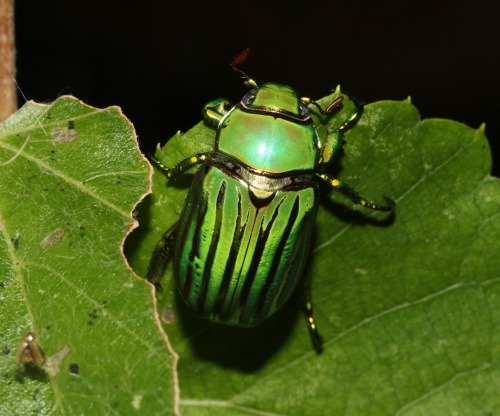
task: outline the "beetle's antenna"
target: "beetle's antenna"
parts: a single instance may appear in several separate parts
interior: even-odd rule
[[[250,53],[250,49],[246,48],[234,58],[230,64],[231,69],[232,69],[240,74],[244,80],[245,85],[251,86],[253,87],[257,87],[257,83],[251,78],[242,70],[239,67],[240,64],[244,62]]]

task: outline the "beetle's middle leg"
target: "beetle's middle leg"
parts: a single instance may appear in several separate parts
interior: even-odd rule
[[[147,274],[147,279],[154,284],[158,291],[162,291],[160,282],[172,253],[175,239],[175,235],[177,227],[177,222],[165,232],[160,240],[157,244],[153,253],[149,266]],[[206,152],[197,154],[181,161],[172,168],[166,166],[154,156],[149,157],[153,163],[170,179],[182,174],[194,166],[200,164],[204,163],[213,156],[213,152]]]
[[[163,276],[169,260],[172,255],[176,231],[177,227],[177,223],[176,223],[166,231],[162,236],[160,240],[157,244],[153,253],[149,266],[147,274],[147,278],[156,288],[158,292],[162,290],[160,282]]]
[[[372,202],[359,195],[357,191],[352,188],[347,184],[337,179],[325,174],[318,174],[318,178],[319,177],[354,203],[361,206],[375,210],[382,211],[393,211],[395,207],[395,203],[392,199],[385,197],[386,205],[375,204]]]

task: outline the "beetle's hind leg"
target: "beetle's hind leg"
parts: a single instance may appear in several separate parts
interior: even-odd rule
[[[306,321],[313,346],[317,354],[321,354],[323,350],[323,340],[318,330],[314,316],[313,311],[313,304],[311,298],[311,279],[306,270],[304,273],[305,275],[302,282],[302,291],[301,306],[306,319]]]
[[[162,291],[161,283],[160,283],[165,271],[168,262],[172,255],[176,231],[177,229],[177,222],[165,232],[156,246],[150,262],[147,274],[147,279],[156,286],[157,291]]]

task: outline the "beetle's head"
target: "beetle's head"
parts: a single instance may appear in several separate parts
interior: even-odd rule
[[[254,88],[244,96],[240,103],[241,106],[250,111],[265,112],[291,117],[297,120],[304,121],[309,120],[310,116],[308,105],[315,105],[323,116],[330,114],[341,105],[343,98],[344,97],[340,96],[330,103],[325,110],[315,101],[307,97],[299,97],[295,90],[290,87],[284,85],[272,83],[266,83],[259,86],[256,81],[249,77],[239,66],[249,55],[250,50],[247,48],[233,59],[230,65],[232,69],[241,74],[245,84]]]
[[[298,120],[305,121],[309,119],[309,115],[308,102],[298,97],[297,93],[292,88],[285,85],[270,83],[266,83],[254,88],[245,95],[239,104],[244,108],[251,111],[271,113],[288,116]]]

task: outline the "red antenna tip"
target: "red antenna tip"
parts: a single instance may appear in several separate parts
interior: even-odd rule
[[[250,54],[250,50],[251,49],[247,48],[245,49],[235,57],[234,56],[232,64],[235,66],[238,66],[245,61],[249,54]]]

